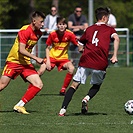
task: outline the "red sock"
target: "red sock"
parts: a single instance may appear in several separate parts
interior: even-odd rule
[[[37,87],[32,85],[33,84],[30,84],[26,92],[22,98],[21,100],[25,103],[29,102],[30,100],[34,98],[34,97],[41,89]]]
[[[63,88],[67,88],[71,81],[73,76],[73,74],[67,73],[65,79],[64,78],[64,83],[62,87]]]
[[[34,85],[31,84],[30,83],[27,90],[28,90]]]

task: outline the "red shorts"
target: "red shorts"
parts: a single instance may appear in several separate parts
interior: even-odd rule
[[[19,74],[26,82],[26,77],[28,77],[28,76],[33,74],[37,74],[37,72],[33,66],[32,64],[28,65],[24,65],[10,62],[6,62],[6,64],[2,73],[3,76],[7,76],[11,78],[11,79],[15,79]]]
[[[58,71],[65,70],[67,69],[63,67],[64,64],[68,62],[70,62],[70,60],[68,59],[63,59],[57,60],[53,58],[50,57],[51,69],[52,70],[56,65],[58,69]],[[44,60],[45,64],[46,62],[46,57]]]

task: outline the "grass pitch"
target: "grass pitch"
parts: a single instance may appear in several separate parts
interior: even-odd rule
[[[26,90],[28,84],[23,82],[23,80],[19,77],[14,81],[12,81],[6,89],[0,93],[0,133],[88,133],[86,132],[93,133],[131,133],[133,130],[133,116],[125,113],[124,109],[124,105],[126,101],[133,98],[133,69],[128,67],[112,67],[107,69],[107,74],[104,82],[101,89],[98,93],[89,103],[89,112],[85,115],[81,115],[80,111],[81,109],[81,102],[82,98],[86,95],[90,86],[89,81],[89,77],[86,84],[87,85],[81,85],[75,94],[71,102],[68,107],[66,117],[59,117],[58,114],[64,97],[58,95],[63,82],[64,76],[66,71],[62,72],[58,72],[56,69],[50,72],[47,72],[41,77],[44,83],[44,87],[41,92],[38,93],[36,97],[25,106],[27,110],[32,114],[28,115],[25,115],[13,112],[12,110],[14,105],[18,102]]]

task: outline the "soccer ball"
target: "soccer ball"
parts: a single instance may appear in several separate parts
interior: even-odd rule
[[[127,113],[131,115],[133,115],[133,100],[129,100],[125,103],[124,108],[126,112]]]

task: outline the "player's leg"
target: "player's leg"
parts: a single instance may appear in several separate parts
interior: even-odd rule
[[[18,106],[18,108],[22,107],[29,101],[34,98],[35,95],[41,90],[40,87],[35,87],[39,85],[40,84],[37,85],[35,81],[34,83],[34,79],[36,79],[36,75],[31,75],[33,76],[27,77],[27,79],[30,83],[27,90],[25,94],[22,98],[15,106]],[[45,63],[41,65],[39,70],[37,71],[40,77],[45,71],[46,69],[46,64]],[[24,109],[23,113],[24,111],[26,115],[27,113],[28,115],[28,111],[26,114],[26,110]]]
[[[85,84],[86,78],[87,80],[87,75],[89,74],[86,70],[86,68],[80,67],[79,66],[75,75],[74,75],[72,84],[68,90],[65,95],[64,100],[62,104],[62,107],[59,113],[59,116],[64,116],[66,112],[66,110],[68,106],[68,105],[70,102],[74,93],[75,93],[75,89],[76,91],[77,89],[80,84],[80,83]]]
[[[16,68],[19,69],[18,68],[17,64],[8,62],[6,62],[6,64],[3,70],[2,75],[0,79],[0,91],[1,91],[8,85],[11,80],[11,79],[15,79],[19,73],[18,71],[16,73]]]
[[[35,97],[38,92],[40,92],[41,88],[42,90],[43,84],[38,74],[34,74],[29,76],[26,78],[30,83],[31,83],[27,90],[19,102],[14,106],[14,110],[16,110],[18,112],[25,114],[29,114],[24,107],[24,105],[30,101]]]
[[[88,105],[87,105],[89,100],[91,100],[98,92],[100,88],[101,84],[102,84],[105,77],[106,72],[105,71],[97,70],[92,70],[92,73],[91,82],[89,83],[94,84],[92,86],[89,90],[86,96],[83,98],[82,103],[81,113],[86,114],[88,110]]]
[[[22,73],[21,74],[22,78],[27,80],[27,81],[31,83],[31,84],[21,99],[14,107],[14,111],[15,110],[18,112],[20,112],[24,114],[30,114],[25,110],[24,105],[34,98],[37,93],[42,89],[43,85],[42,81],[41,81],[40,77],[36,71],[33,67],[34,66],[29,66],[24,68]]]
[[[10,78],[7,76],[1,76],[0,81],[0,91],[2,91],[9,83],[11,79],[12,78]]]
[[[60,91],[60,95],[65,95],[66,90],[72,79],[75,67],[73,65],[70,61],[66,63],[63,65],[63,68],[67,69],[67,71],[68,71],[66,75],[63,83],[62,88]]]
[[[22,100],[26,103],[30,101],[32,99],[33,99],[36,94],[42,89],[43,85],[43,84],[38,74],[33,74],[35,75],[31,75],[27,77],[27,80],[32,84],[30,86],[22,98]]]
[[[101,85],[94,84],[90,89],[87,95],[83,98],[82,103],[81,113],[84,114],[86,114],[88,110],[88,104],[87,104],[89,100],[93,98],[97,93],[99,90]]]
[[[66,108],[67,110],[68,105],[70,102],[73,96],[73,95],[80,84],[79,82],[73,81],[71,86],[70,87],[67,91],[64,98],[61,109],[59,113],[59,116],[64,116],[66,112]]]

